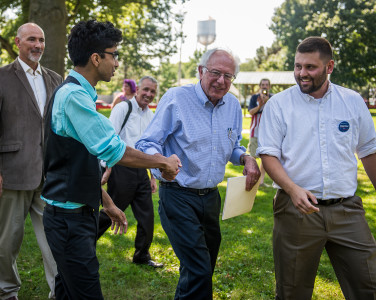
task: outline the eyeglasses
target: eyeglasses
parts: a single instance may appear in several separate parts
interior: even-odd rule
[[[112,55],[115,60],[118,60],[119,56],[119,52],[115,51],[116,52],[111,52],[103,51],[103,53]]]
[[[222,75],[226,81],[233,82],[235,80],[236,76],[234,74],[226,73],[222,73],[214,69],[215,70],[209,70],[207,67],[203,66],[203,69],[207,69],[206,70],[212,78],[219,79]]]

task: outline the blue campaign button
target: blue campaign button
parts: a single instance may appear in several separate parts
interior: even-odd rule
[[[344,132],[348,131],[350,127],[350,126],[349,122],[345,121],[342,121],[339,125],[338,127],[339,131]]]

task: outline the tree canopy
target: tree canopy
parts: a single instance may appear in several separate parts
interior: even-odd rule
[[[305,38],[309,36],[321,36],[329,40],[333,47],[335,63],[335,68],[331,78],[333,82],[355,88],[376,83],[376,0],[342,0],[338,1],[316,0],[286,0],[275,12],[272,21],[271,30],[275,33],[278,43],[287,51],[286,56],[285,70],[292,70],[294,66],[294,58],[297,45]]]
[[[14,44],[14,38],[17,28],[25,22],[34,22],[41,26],[45,32],[46,40],[46,48],[41,63],[63,75],[67,64],[66,38],[70,28],[80,20],[96,19],[100,21],[108,20],[122,30],[124,40],[119,50],[121,56],[120,60],[124,69],[124,77],[130,71],[137,74],[140,70],[152,68],[151,59],[169,56],[177,51],[176,44],[177,35],[172,27],[172,20],[181,16],[172,13],[172,6],[178,0],[40,0],[1,0],[0,5],[0,40],[1,46],[0,63],[4,64],[17,57],[17,49]]]

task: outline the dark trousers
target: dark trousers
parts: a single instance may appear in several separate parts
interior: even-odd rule
[[[289,196],[280,189],[275,198],[274,211],[273,247],[276,281],[276,299],[291,300],[304,300],[311,299],[317,270],[319,265],[320,257],[325,247],[334,269],[343,293],[347,300],[376,300],[376,244],[366,220],[361,198],[357,196],[351,197],[340,203],[328,206],[318,205],[320,211],[307,215],[301,214],[294,206]]]
[[[103,299],[99,278],[99,263],[96,254],[96,244],[97,228],[98,212],[72,214],[68,214],[60,212],[53,212],[46,206],[43,216],[43,222],[47,240],[57,265],[58,274],[55,280],[55,294],[57,300],[97,299],[99,300]]]
[[[153,238],[154,222],[154,212],[150,182],[146,169],[130,168],[116,165],[112,169],[112,171],[108,181],[107,190],[108,193],[117,207],[124,211],[130,204],[137,223],[137,232],[135,240],[135,252],[132,261],[141,263],[150,260],[149,248],[150,248]],[[111,220],[102,209],[99,216],[99,223],[98,238],[102,236],[111,225]]]
[[[160,197],[159,206],[159,212],[162,226],[165,231],[174,250],[176,255],[180,261],[180,276],[175,295],[175,299],[212,299],[212,278],[221,241],[221,236],[219,222],[219,216],[221,201],[218,190],[215,190],[203,196],[200,196],[192,192],[176,187],[160,185],[159,193]]]

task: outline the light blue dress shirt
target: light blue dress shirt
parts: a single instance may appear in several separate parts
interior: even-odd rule
[[[223,180],[226,165],[229,160],[236,165],[240,164],[239,159],[246,149],[240,145],[242,126],[242,112],[239,102],[232,94],[228,93],[215,106],[210,102],[202,89],[200,82],[195,85],[188,85],[169,89],[159,103],[154,117],[142,136],[136,144],[136,148],[148,154],[162,153],[165,157],[176,153],[182,163],[182,167],[175,180],[181,186],[200,189],[214,187]],[[158,180],[163,180],[158,169],[152,169],[153,174]]]
[[[116,133],[110,121],[103,115],[97,112],[95,102],[97,98],[97,94],[95,88],[80,74],[71,69],[69,75],[77,79],[81,85],[69,83],[60,88],[56,94],[52,111],[52,118],[51,127],[54,132],[60,136],[73,138],[84,145],[91,154],[106,162],[107,166],[111,167],[117,163],[123,156],[127,145],[120,138]],[[66,208],[75,208],[83,205],[71,202],[63,203],[49,200],[42,197],[47,203]]]

